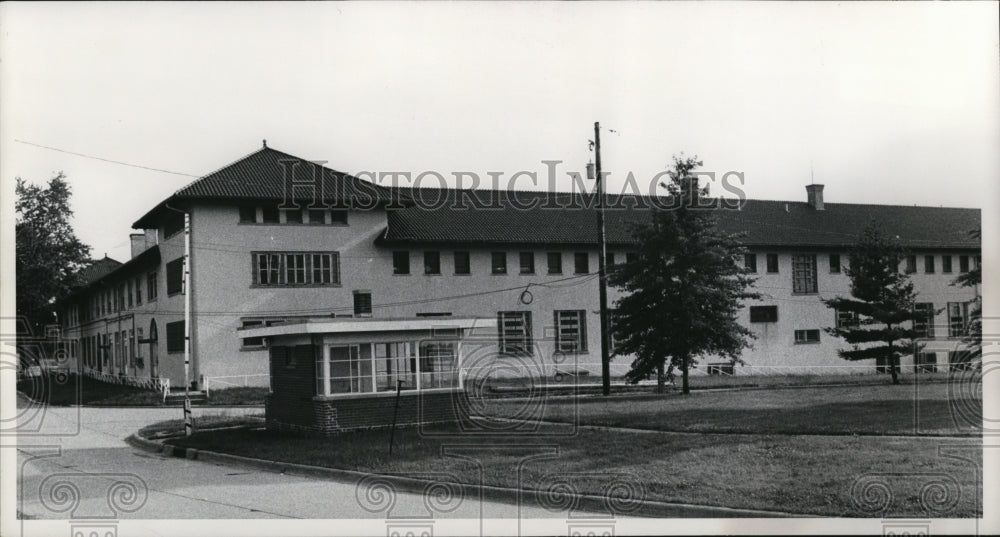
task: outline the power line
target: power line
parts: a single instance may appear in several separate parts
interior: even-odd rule
[[[125,162],[96,156],[67,150],[26,141],[16,139],[13,141],[23,144],[46,149],[72,155],[120,165],[164,173],[189,177],[196,178],[202,177],[197,175],[163,169]]]

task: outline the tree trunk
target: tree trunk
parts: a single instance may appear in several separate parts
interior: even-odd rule
[[[894,340],[890,340],[889,342],[888,359],[889,364],[891,371],[891,375],[893,384],[896,385],[900,384],[897,371],[898,357],[893,350],[893,346]],[[890,330],[892,329],[892,325],[888,325]]]
[[[662,363],[657,366],[657,393],[665,393],[665,379],[664,366]]]
[[[688,368],[689,360],[687,356],[683,356],[682,359],[682,394],[689,395],[689,381]]]

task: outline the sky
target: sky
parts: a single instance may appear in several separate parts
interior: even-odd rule
[[[131,223],[183,185],[260,148],[263,138],[274,148],[348,172],[477,173],[488,187],[488,172],[537,172],[539,185],[522,176],[515,188],[547,188],[545,160],[560,160],[558,190],[571,187],[565,171],[580,171],[592,156],[593,122],[601,122],[602,159],[610,190],[620,189],[628,172],[644,187],[679,154],[700,157],[709,173],[742,172],[742,189],[749,198],[805,201],[805,184],[824,183],[826,201],[990,208],[997,202],[1000,166],[1000,53],[997,3],[586,3],[440,4],[230,3],[3,3],[0,8],[0,171],[8,212],[14,177],[40,183],[62,170],[73,187],[74,228],[96,257],[128,258]],[[72,153],[176,172],[166,173],[76,155]]]

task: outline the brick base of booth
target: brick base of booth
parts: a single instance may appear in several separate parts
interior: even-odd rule
[[[396,404],[396,394],[358,394],[354,396],[319,397],[303,398],[293,405],[276,401],[269,397],[266,401],[266,425],[268,430],[313,436],[331,436],[342,432],[392,426]],[[457,419],[457,411],[461,390],[443,390],[427,392],[404,392],[400,395],[396,423],[400,426],[434,423],[454,423]]]

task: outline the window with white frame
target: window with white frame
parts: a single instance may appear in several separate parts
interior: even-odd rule
[[[532,353],[531,320],[531,311],[503,311],[498,313],[499,327],[499,349],[502,354],[514,354],[523,355]]]
[[[419,349],[419,364],[420,386],[421,390],[457,387],[456,350],[455,342],[444,342],[421,342]]]
[[[324,285],[339,285],[340,281],[339,266],[339,254],[335,252],[253,252],[252,259],[253,284],[261,286],[291,286]]]
[[[930,338],[934,337],[934,310],[933,303],[917,303],[913,306],[917,315],[913,322],[913,327],[917,337],[926,338]]]
[[[458,385],[458,347],[456,341],[396,341],[390,342],[327,346],[316,360],[317,395],[333,395],[396,391],[398,382],[402,382],[401,389],[429,390],[454,387]],[[284,352],[290,352],[291,348],[285,351],[276,347],[272,349],[272,360],[279,361]]]
[[[794,335],[796,344],[809,343],[818,343],[820,340],[820,331],[817,329],[807,329],[805,330],[795,330]]]
[[[585,310],[558,310],[554,312],[556,328],[556,351],[562,353],[578,353],[587,352],[587,345],[585,315]]]
[[[968,324],[969,316],[968,303],[964,302],[949,302],[947,307],[949,326],[949,337],[961,337],[965,335]]]
[[[395,391],[397,387],[397,382],[401,382],[400,389],[405,390],[411,390],[416,389],[417,353],[417,346],[412,342],[407,341],[403,342],[379,343],[374,345],[376,389],[380,391]]]
[[[857,312],[850,311],[837,308],[835,311],[836,318],[835,323],[836,328],[852,328],[856,327],[860,324],[859,320],[859,316]]]

